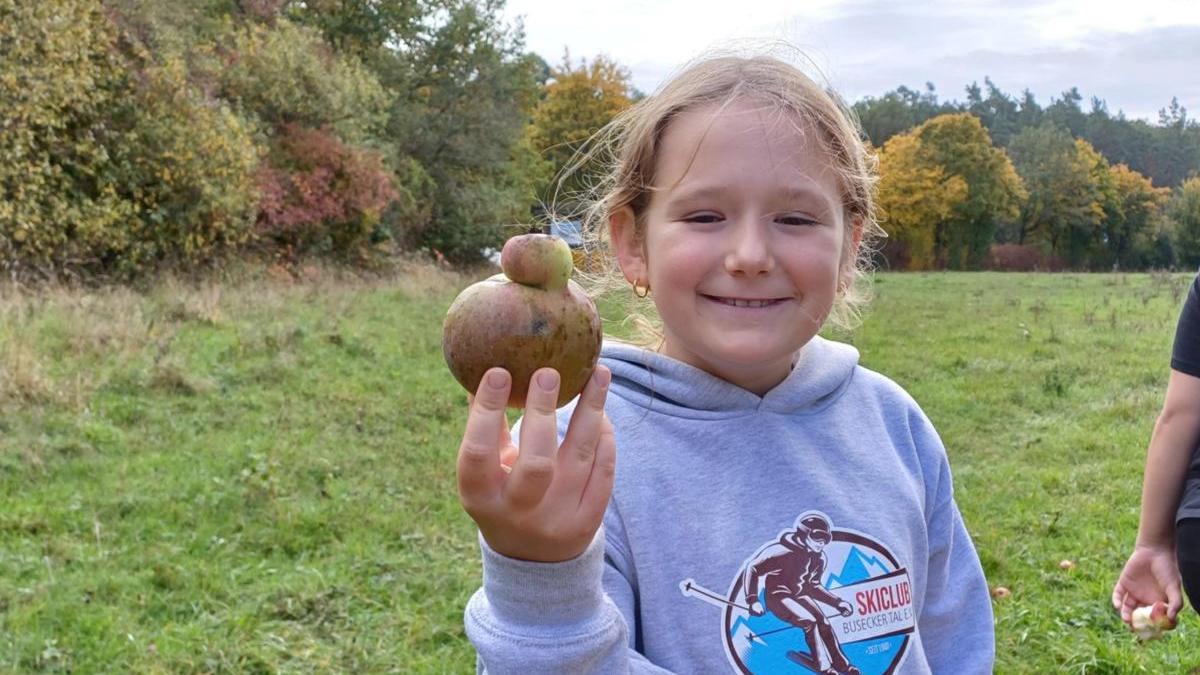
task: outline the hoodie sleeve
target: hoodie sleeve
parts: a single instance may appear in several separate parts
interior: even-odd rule
[[[536,563],[516,560],[494,553],[482,539],[484,586],[471,597],[465,612],[466,633],[478,652],[477,672],[482,674],[595,673],[663,674],[669,672],[652,664],[632,648],[634,592],[625,575],[605,553],[605,531],[602,527],[588,549],[576,559],[557,563]]]
[[[602,525],[589,547],[576,559],[555,563],[540,563],[511,559],[492,550],[480,535],[483,565],[483,586],[470,598],[465,611],[465,632],[477,651],[477,673],[493,675],[533,675],[542,673],[667,674],[671,672],[655,666],[636,650],[636,582],[624,544],[624,530],[614,505],[610,503]],[[573,405],[560,410],[558,435],[561,443]],[[511,430],[512,438],[519,438],[520,419]]]
[[[922,454],[934,459],[927,480],[927,528],[929,547],[924,603],[918,622],[918,627],[928,663],[933,673],[992,674],[995,659],[994,626],[990,596],[979,559],[954,500],[950,468],[942,442],[926,417],[918,411],[919,420],[914,420],[914,439]]]

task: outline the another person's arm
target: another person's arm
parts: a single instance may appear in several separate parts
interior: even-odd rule
[[[1133,609],[1160,601],[1167,601],[1170,618],[1174,618],[1182,605],[1180,576],[1175,551],[1175,517],[1185,483],[1190,459],[1200,441],[1200,275],[1191,288],[1177,325],[1171,360],[1171,372],[1163,407],[1154,428],[1147,454],[1143,486],[1141,515],[1135,548],[1114,587],[1111,601],[1125,623],[1131,624]]]
[[[1135,547],[1114,588],[1112,602],[1128,625],[1134,609],[1161,601],[1167,602],[1169,614],[1173,619],[1182,606],[1181,585],[1175,553],[1175,517],[1193,450],[1200,444],[1200,378],[1172,369],[1163,408],[1156,422],[1148,450],[1143,486],[1141,515]]]

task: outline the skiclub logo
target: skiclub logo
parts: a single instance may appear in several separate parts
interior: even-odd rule
[[[826,514],[814,511],[801,514],[794,527],[783,531],[775,540],[765,543],[744,564],[725,594],[714,592],[691,578],[679,583],[682,593],[722,609],[725,650],[735,672],[756,675],[767,673],[816,673],[822,675],[880,675],[893,673],[904,659],[914,627],[913,592],[909,575],[885,546],[865,533],[836,528]]]

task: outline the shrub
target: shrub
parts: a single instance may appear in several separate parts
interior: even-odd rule
[[[109,124],[109,113],[128,89],[127,74],[113,51],[116,35],[96,0],[66,0],[50,3],[0,0],[0,120],[0,256],[0,265],[15,271],[38,270],[47,275],[58,267],[86,265],[93,257],[93,250],[104,242],[110,228],[132,217],[137,207],[121,195],[108,169],[117,131]]]
[[[1062,271],[1065,267],[1063,262],[1055,256],[1043,253],[1037,246],[1014,244],[993,244],[990,248],[984,262],[985,269],[1000,271]]]
[[[7,70],[0,76],[0,189],[0,262],[17,272],[36,270],[45,277],[68,271],[129,276],[165,262],[196,264],[248,238],[256,199],[250,175],[257,162],[257,150],[246,124],[226,107],[207,99],[189,82],[183,61],[169,58],[163,65],[143,64],[147,55],[138,48],[119,50],[119,31],[96,0],[67,0],[51,3],[0,1],[0,60]]]
[[[395,185],[397,189],[397,198],[385,211],[381,219],[379,233],[391,240],[402,249],[410,250],[419,248],[419,236],[430,224],[433,214],[433,206],[437,187],[433,179],[419,161],[410,157],[404,157],[391,162],[396,167],[395,176]]]
[[[261,153],[246,123],[222,103],[207,99],[188,82],[186,68],[180,59],[169,59],[164,65],[145,68],[129,109],[130,131],[113,155],[121,160],[114,172],[127,198],[137,206],[138,217],[111,228],[110,246],[120,252],[119,268],[129,274],[164,263],[192,266],[209,261],[247,242],[251,235],[257,199],[253,177]]]
[[[261,194],[257,231],[285,246],[298,250],[313,250],[338,253],[350,253],[361,247],[374,230],[384,209],[399,196],[378,152],[346,146],[329,128],[311,129],[287,123],[275,140],[271,160],[259,166],[255,181]]]
[[[220,83],[222,97],[232,102],[247,116],[261,121],[267,134],[286,124],[296,124],[310,128],[331,127],[342,140],[357,145],[379,135],[386,122],[390,99],[376,77],[353,57],[336,55],[314,30],[280,19],[272,28],[257,23],[236,32],[215,75]]]

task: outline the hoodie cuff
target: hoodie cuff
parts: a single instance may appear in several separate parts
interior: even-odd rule
[[[561,562],[547,563],[518,560],[497,553],[479,536],[483,565],[483,589],[494,617],[502,621],[528,625],[534,625],[582,623],[592,618],[603,604],[603,560],[605,539],[602,526],[587,549],[576,558]]]

